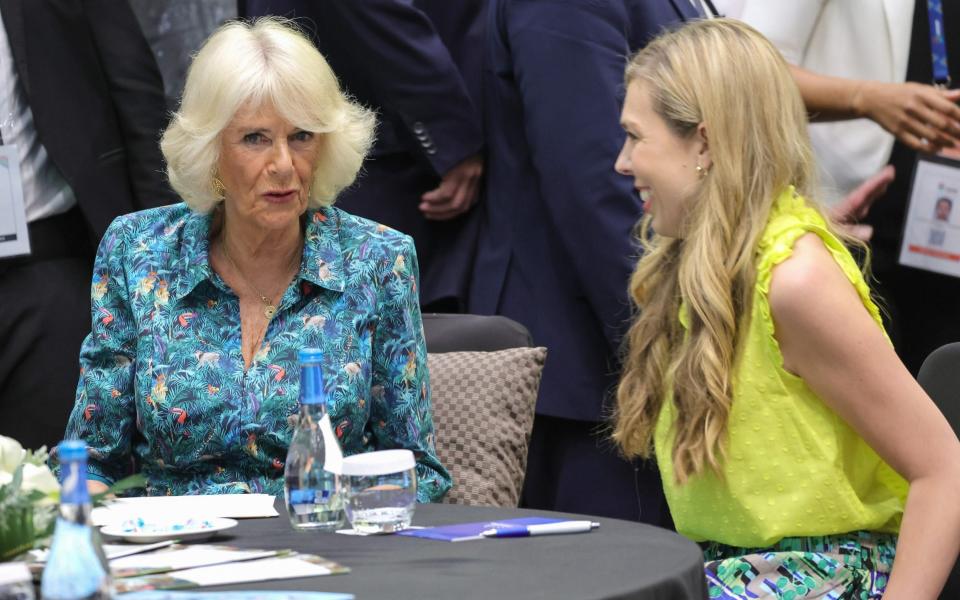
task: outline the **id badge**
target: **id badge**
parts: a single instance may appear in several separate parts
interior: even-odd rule
[[[939,156],[919,156],[915,166],[908,204],[899,258],[899,264],[960,278],[960,160]]]
[[[14,144],[0,145],[0,257],[30,254],[30,247],[18,151]]]

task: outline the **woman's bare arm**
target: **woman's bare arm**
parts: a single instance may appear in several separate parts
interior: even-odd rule
[[[954,563],[960,544],[960,448],[957,436],[935,405],[906,369],[863,305],[856,291],[816,234],[808,234],[797,241],[793,256],[774,269],[769,296],[778,340],[786,369],[798,375],[888,463],[910,483],[893,572],[884,599],[935,600]]]

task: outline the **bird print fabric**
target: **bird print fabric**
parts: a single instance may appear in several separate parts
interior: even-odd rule
[[[246,492],[282,493],[284,460],[298,408],[299,382],[298,350],[309,346],[324,350],[324,376],[332,424],[346,455],[379,449],[408,448],[416,454],[419,501],[439,500],[451,485],[450,475],[437,459],[434,447],[428,372],[417,293],[417,261],[410,237],[331,207],[307,211],[304,216],[305,243],[300,270],[285,293],[248,370],[243,365],[238,298],[210,266],[208,256],[211,215],[196,214],[181,203],[118,217],[107,231],[98,250],[92,284],[92,330],[82,346],[76,403],[68,424],[67,437],[85,439],[90,449],[89,476],[110,483],[135,470],[148,476],[147,495]]]

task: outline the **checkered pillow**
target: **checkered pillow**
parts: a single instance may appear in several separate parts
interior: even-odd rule
[[[436,450],[441,461],[450,471],[455,484],[442,502],[446,503],[476,505],[517,506],[523,482],[535,405],[547,349],[542,348],[515,348],[493,352],[456,352],[428,354],[431,383]]]

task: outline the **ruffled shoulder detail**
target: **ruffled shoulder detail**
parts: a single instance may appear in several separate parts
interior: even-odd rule
[[[764,298],[759,307],[772,328],[772,319],[767,299],[773,268],[791,256],[797,239],[808,233],[817,234],[858,293],[864,305],[874,320],[883,326],[878,306],[871,299],[870,290],[859,267],[848,249],[838,237],[831,232],[823,216],[806,199],[799,195],[794,187],[790,186],[779,195],[772,208],[768,223],[757,249],[757,271],[756,290]]]

